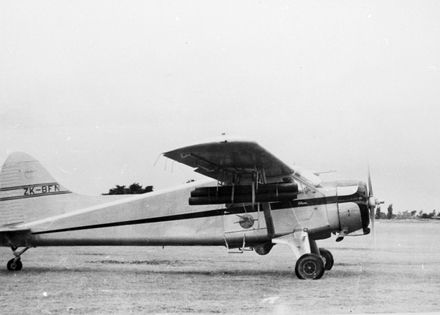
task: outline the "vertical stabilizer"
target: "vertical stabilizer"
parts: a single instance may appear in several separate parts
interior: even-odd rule
[[[1,170],[0,177],[0,227],[17,224],[25,221],[25,207],[30,199],[41,197],[45,197],[53,195],[68,194],[70,191],[61,186],[43,167],[40,163],[28,154],[20,152],[15,152],[10,155],[5,162]],[[32,211],[32,209],[27,210]]]

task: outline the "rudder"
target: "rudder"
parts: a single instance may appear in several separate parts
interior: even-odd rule
[[[20,152],[11,153],[4,163],[0,173],[0,226],[7,226],[25,222],[24,207],[24,200],[32,198],[71,193],[71,192],[60,185],[36,159],[26,153]]]

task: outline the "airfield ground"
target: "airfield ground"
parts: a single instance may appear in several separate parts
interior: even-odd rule
[[[156,247],[78,247],[38,248],[32,249],[23,256],[24,269],[20,272],[9,272],[5,270],[6,263],[11,257],[10,249],[0,248],[0,255],[3,266],[0,272],[0,314],[119,313],[266,313],[274,314],[383,313],[440,312],[440,222],[426,221],[378,221],[376,225],[376,241],[371,237],[349,237],[337,244],[333,239],[319,242],[320,246],[331,250],[335,258],[335,267],[320,280],[310,281],[299,280],[295,277],[293,256],[287,247],[278,244],[268,256],[258,256],[254,251],[241,254],[227,254],[224,248],[210,247],[168,247],[164,249]]]

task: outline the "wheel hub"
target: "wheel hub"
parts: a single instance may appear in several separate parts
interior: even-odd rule
[[[303,269],[305,273],[309,275],[313,275],[314,274],[316,270],[316,266],[314,262],[310,261],[309,261],[304,264],[304,269]]]

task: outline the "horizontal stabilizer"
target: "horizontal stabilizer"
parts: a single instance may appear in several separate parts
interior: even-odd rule
[[[0,227],[0,233],[15,233],[30,232],[30,229],[28,228],[22,228],[4,227]]]

